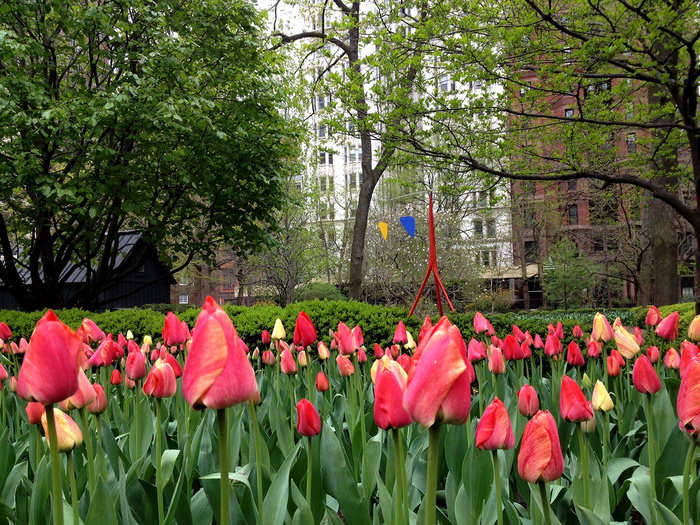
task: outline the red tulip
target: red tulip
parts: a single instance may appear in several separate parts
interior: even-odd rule
[[[17,379],[17,394],[22,398],[28,401],[37,401],[46,405],[59,402],[69,397],[75,393],[79,385],[79,374],[78,355],[81,345],[80,339],[68,326],[61,322],[52,310],[48,310],[46,314],[39,320],[34,330]]]
[[[402,354],[400,355],[399,355],[396,361],[404,370],[407,374],[411,369],[412,361],[409,355],[407,354]]]
[[[329,383],[327,378],[323,371],[319,371],[316,377],[315,384],[315,388],[320,392],[326,392],[329,388]]]
[[[613,356],[611,355],[607,357],[607,368],[608,376],[615,377],[619,376],[621,371],[621,367],[618,360]]]
[[[99,328],[95,322],[88,318],[84,318],[81,325],[77,330],[77,334],[81,339],[84,343],[89,344],[93,342],[101,341],[106,337],[104,332]]]
[[[500,374],[504,374],[506,370],[505,362],[500,348],[491,344],[490,349],[490,353],[488,359],[488,368],[492,373],[496,375]]]
[[[610,356],[614,358],[620,366],[620,367],[624,367],[626,365],[626,361],[622,354],[616,350],[614,348],[611,352]]]
[[[512,327],[512,333],[516,340],[520,343],[525,340],[526,336],[525,335],[519,327],[515,324],[513,324]]]
[[[485,410],[477,426],[476,433],[476,447],[483,450],[510,449],[514,447],[515,443],[514,435],[508,413],[504,404],[497,396],[494,399]]]
[[[574,366],[584,366],[585,364],[584,358],[580,348],[576,342],[572,340],[568,345],[567,354],[567,361],[569,365]]]
[[[142,389],[146,395],[157,398],[163,398],[172,397],[175,393],[177,389],[177,384],[174,372],[169,364],[164,359],[158,359],[154,364],[150,370]],[[185,398],[189,401],[188,397],[185,394]]]
[[[290,350],[288,348],[283,350],[280,356],[280,368],[282,373],[289,375],[295,375],[298,371],[297,365],[292,355]]]
[[[111,334],[103,338],[97,349],[91,357],[88,362],[90,366],[109,366],[120,357],[121,350],[118,344],[113,339]]]
[[[530,347],[530,343],[526,340],[522,342],[521,347],[521,353],[524,359],[526,358],[530,358],[532,357],[532,353]]]
[[[146,368],[146,356],[139,350],[129,352],[126,362],[126,375],[133,380],[141,379],[146,376],[147,371]]]
[[[272,351],[268,349],[268,350],[264,351],[262,355],[262,361],[265,365],[269,366],[274,365],[276,361],[276,357]]]
[[[584,393],[575,381],[570,377],[565,375],[562,380],[560,395],[560,413],[562,418],[571,422],[576,422],[588,420],[593,417],[593,410],[591,404],[585,397]]]
[[[392,342],[396,344],[405,344],[408,342],[405,325],[403,321],[399,321],[395,329],[394,337]]]
[[[700,353],[700,349],[694,344],[684,340],[681,344],[681,349],[679,366],[680,376],[682,378],[684,377],[688,364]]]
[[[678,336],[679,320],[680,316],[678,311],[675,311],[660,321],[656,328],[656,334],[662,338],[670,341],[676,339]]]
[[[73,409],[79,409],[89,405],[95,400],[95,392],[85,373],[82,369],[79,369],[79,386],[75,393],[66,399],[59,402],[60,408],[67,412]]]
[[[0,384],[6,379],[8,378],[8,373],[2,364],[0,362]]]
[[[544,348],[544,344],[539,334],[535,334],[533,345],[536,349],[540,349]]]
[[[634,332],[634,337],[638,345],[642,345],[644,341],[643,335],[641,330],[639,327],[635,326],[633,330]]]
[[[136,385],[134,381],[127,377],[124,377],[124,382],[125,386],[129,389],[134,389]]]
[[[173,312],[168,312],[165,319],[162,334],[163,340],[167,346],[175,346],[184,343],[190,336],[188,328],[184,321],[181,322]]]
[[[363,348],[359,348],[357,353],[357,357],[358,363],[363,363],[367,362],[367,357],[366,353]]]
[[[563,346],[560,339],[555,335],[551,334],[547,336],[544,348],[545,350],[545,354],[551,357],[558,354],[562,352]]]
[[[261,339],[263,344],[268,345],[270,344],[271,340],[270,334],[268,330],[264,329],[261,334]]]
[[[477,311],[474,317],[473,321],[474,331],[478,334],[485,332],[489,335],[493,335],[489,333],[492,327],[490,323],[481,313]]]
[[[547,411],[540,411],[525,425],[518,456],[518,471],[521,478],[529,482],[534,483],[540,480],[547,481],[552,481],[562,476],[564,468],[564,462],[556,424],[551,414]]]
[[[664,364],[667,368],[672,369],[679,369],[681,361],[681,358],[677,351],[673,348],[669,348],[666,353],[664,357]]]
[[[122,377],[121,373],[118,369],[114,369],[111,374],[110,379],[110,383],[113,385],[120,385],[122,382]]]
[[[229,317],[211,297],[207,297],[195,324],[194,335],[185,364],[182,379],[182,392],[188,403],[194,408],[206,408],[219,409],[250,400],[259,401],[259,393],[254,371],[246,355],[244,344],[238,335]]]
[[[553,336],[554,335],[561,340],[562,339],[564,339],[564,335],[563,326],[561,322],[562,321],[557,321],[557,323],[554,332]]]
[[[385,430],[389,428],[399,428],[409,425],[412,421],[411,417],[402,404],[407,384],[407,374],[398,362],[385,356],[377,362],[378,366],[375,379],[374,394],[374,419],[377,426]]]
[[[349,327],[342,322],[338,323],[338,329],[336,334],[337,345],[338,343],[338,349],[341,354],[350,355],[356,351],[357,347],[354,336]]]
[[[339,372],[342,377],[347,377],[351,376],[354,372],[354,367],[347,355],[340,354],[336,357],[336,361]]]
[[[652,394],[658,392],[661,388],[661,383],[659,378],[655,371],[651,362],[647,356],[641,355],[636,361],[633,368],[632,377],[633,383],[636,389],[641,393]]]
[[[535,388],[528,384],[525,384],[517,391],[519,412],[524,416],[529,417],[533,416],[539,409],[539,400]]]
[[[431,427],[436,420],[451,423],[461,423],[466,421],[470,405],[470,384],[474,373],[466,358],[466,346],[458,328],[450,323],[444,316],[424,338],[412,358],[413,366],[409,374],[408,383],[404,398],[404,406],[415,421],[426,427]]]
[[[656,306],[651,305],[646,316],[645,323],[648,326],[654,326],[658,325],[662,318],[661,314]]]
[[[62,411],[51,407],[53,413],[55,424],[57,445],[58,451],[69,451],[83,443],[83,437],[81,429],[69,415]],[[49,447],[51,446],[46,413],[44,412],[41,417],[41,422]]]
[[[468,350],[468,360],[472,362],[478,361],[487,357],[487,353],[486,349],[485,344],[473,338],[469,341]]]
[[[659,361],[660,357],[660,353],[658,347],[654,346],[649,346],[646,350],[646,354],[649,359],[652,363],[656,363]]]
[[[41,418],[45,411],[45,407],[42,403],[36,402],[28,402],[25,408],[29,423],[33,425],[41,423]]]
[[[381,346],[377,343],[375,343],[374,346],[374,355],[375,359],[380,359],[384,355],[384,351]]]
[[[505,359],[510,360],[520,360],[525,357],[522,353],[522,349],[515,336],[508,334],[503,342],[502,348]]]
[[[302,399],[296,404],[297,412],[297,432],[302,435],[307,436],[314,436],[319,434],[321,429],[321,423],[319,415],[316,409],[311,402],[306,399]]]
[[[582,329],[579,324],[575,325],[572,331],[572,335],[574,338],[581,339],[585,336]]]
[[[424,322],[419,333],[418,342],[420,344],[424,337],[432,331],[432,324],[431,320],[429,316],[425,316]]]
[[[12,332],[10,328],[7,323],[3,322],[0,322],[0,340],[6,341],[10,339],[12,336]]]
[[[692,435],[697,435],[700,430],[700,360],[696,358],[691,360],[688,364],[685,376],[682,378],[677,399],[677,412],[679,419],[679,426],[681,430]]]
[[[181,366],[175,357],[171,354],[165,349],[161,349],[161,356],[172,368],[176,378],[178,378],[182,376],[183,371]]]
[[[317,335],[316,330],[309,316],[303,311],[300,311],[296,320],[293,339],[294,344],[303,348],[312,345],[317,339]]]
[[[352,331],[355,344],[358,349],[362,347],[364,344],[364,340],[362,331],[359,325],[356,325],[353,329]]]
[[[93,414],[98,414],[102,413],[106,410],[107,406],[107,401],[104,389],[101,384],[97,383],[92,385],[95,392],[95,398],[93,402],[87,407],[89,412]]]
[[[603,343],[592,339],[588,341],[587,350],[587,356],[593,358],[597,358],[600,354],[602,350]]]

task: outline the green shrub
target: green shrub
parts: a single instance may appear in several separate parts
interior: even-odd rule
[[[297,288],[294,292],[294,302],[306,301],[315,299],[337,301],[346,299],[337,287],[330,283],[318,282],[314,283],[308,283]]]
[[[297,315],[303,309],[312,319],[320,338],[329,343],[329,330],[337,329],[338,322],[343,321],[352,328],[358,323],[363,331],[366,346],[370,351],[375,342],[387,347],[391,342],[395,327],[400,320],[404,320],[408,328],[416,338],[424,319],[417,316],[407,320],[408,309],[400,307],[387,307],[352,301],[326,301],[315,300],[293,303],[284,308],[270,304],[248,307],[224,304],[224,309],[232,319],[239,334],[251,348],[260,344],[260,335],[263,329],[271,330],[277,317],[281,319],[287,331],[287,338],[291,340]],[[72,328],[77,329],[84,317],[90,317],[107,333],[119,334],[131,330],[138,340],[147,334],[155,338],[160,338],[166,309],[158,307],[158,311],[150,309],[129,309],[92,313],[77,309],[57,310],[57,315]],[[532,333],[546,334],[548,324],[561,320],[567,336],[577,323],[586,332],[590,332],[595,311],[591,309],[568,310],[544,310],[529,312],[485,313],[499,336],[509,333],[515,323],[524,331],[528,330]],[[29,338],[36,323],[44,312],[24,312],[1,310],[0,321],[7,322],[17,340],[21,337]],[[637,307],[628,309],[601,310],[611,322],[619,315],[624,325],[644,327],[647,307]],[[689,322],[694,316],[694,303],[684,303],[660,308],[664,316],[677,309],[681,314],[680,331],[681,338],[686,333]],[[449,318],[459,327],[467,341],[474,336],[473,325],[474,311],[449,314]],[[200,308],[189,308],[178,313],[178,317],[194,327]]]

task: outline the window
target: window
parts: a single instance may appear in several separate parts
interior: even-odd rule
[[[573,204],[568,206],[567,210],[568,224],[571,225],[577,225],[578,223],[578,208],[576,204]]]
[[[495,219],[492,218],[487,220],[486,224],[487,228],[487,237],[490,238],[495,238],[496,236],[496,223]]]
[[[473,84],[474,89],[482,89],[484,86],[484,81],[482,80],[475,80]]]
[[[534,209],[528,207],[523,210],[523,220],[525,228],[533,228],[535,225],[535,220],[536,218]]]
[[[474,237],[480,240],[483,236],[483,223],[481,219],[475,219],[473,221]]]
[[[626,137],[626,141],[625,139],[626,145],[627,153],[635,153],[637,150],[636,138],[636,134],[634,133],[629,133]]]
[[[330,95],[318,95],[316,98],[317,109],[320,110],[330,106],[331,99]]]
[[[333,154],[328,152],[320,152],[319,155],[319,163],[323,165],[327,165],[325,164],[332,165],[333,163]]]
[[[535,262],[537,258],[538,249],[537,251],[537,245],[535,241],[524,241],[524,249],[526,262]]]
[[[577,180],[573,179],[575,180],[569,180],[567,183],[567,189],[570,191],[576,191],[577,189]]]
[[[189,304],[189,298],[188,294],[180,294],[178,299],[178,303],[184,305]]]
[[[353,190],[357,188],[357,182],[359,178],[359,174],[357,173],[348,173],[346,176],[346,187],[347,187],[351,190]]]
[[[325,124],[321,124],[323,125],[319,125],[317,134],[319,138],[324,138],[326,137],[327,129]]]
[[[350,147],[348,150],[348,162],[351,163],[360,162],[361,160],[361,148],[357,147]]]
[[[490,254],[492,254],[488,251],[482,251],[481,254],[481,261],[482,265],[486,267],[491,267]]]
[[[564,116],[567,118],[573,118],[574,116],[574,109],[568,108],[566,110],[565,108]]]
[[[485,191],[479,191],[478,194],[478,207],[483,208],[487,207],[488,205],[488,193]]]
[[[439,87],[440,91],[454,91],[454,81],[451,81],[450,77],[448,75],[444,75],[440,78],[439,83]]]

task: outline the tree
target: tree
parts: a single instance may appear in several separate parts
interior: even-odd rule
[[[544,265],[543,286],[550,304],[561,307],[565,309],[579,307],[586,303],[591,291],[595,266],[581,255],[576,244],[568,239],[562,239],[550,248],[550,254]]]
[[[428,38],[438,66],[463,83],[483,83],[501,88],[473,94],[464,104],[455,99],[439,107],[425,107],[427,126],[411,130],[403,136],[414,152],[478,170],[487,175],[522,180],[553,180],[593,179],[608,185],[619,183],[639,187],[653,200],[644,206],[643,221],[652,237],[646,265],[657,278],[657,286],[652,298],[661,304],[677,299],[676,233],[671,211],[686,220],[697,237],[700,232],[700,127],[698,121],[698,96],[700,36],[700,8],[696,0],[654,0],[643,2],[594,2],[578,0],[557,3],[534,0],[495,0],[491,3],[460,1],[438,2],[427,10],[439,14]],[[696,307],[700,312],[700,264],[695,265]],[[490,117],[491,126],[484,126],[483,115]],[[700,248],[696,248],[695,261],[700,261]],[[407,51],[413,48],[408,40],[404,45]]]
[[[139,253],[125,266],[117,252],[119,231],[137,231],[146,244],[157,248],[165,262],[180,261],[173,274],[195,258],[210,259],[222,243],[233,246],[237,253],[248,253],[269,242],[269,231],[284,200],[281,183],[297,151],[295,125],[281,115],[285,100],[279,58],[263,49],[259,15],[247,0],[159,0],[33,2],[10,0],[0,5],[0,190],[5,205],[0,215],[0,279],[23,308],[76,305],[99,308],[99,295],[141,264]],[[68,291],[65,285],[83,270],[86,276],[80,286]]]

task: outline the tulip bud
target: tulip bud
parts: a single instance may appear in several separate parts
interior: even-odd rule
[[[661,382],[648,357],[642,354],[636,361],[633,368],[632,377],[635,388],[641,393],[652,394],[658,392],[661,388]]]
[[[638,345],[642,345],[644,341],[643,335],[641,329],[635,325],[634,330],[634,337]]]
[[[114,369],[111,374],[110,381],[111,385],[117,385],[121,384],[122,380],[121,372],[117,369]]]
[[[143,338],[143,344],[147,345],[149,347],[153,345],[152,337],[149,335],[145,335]]]
[[[330,352],[328,348],[324,342],[320,340],[317,347],[318,351],[318,355],[320,360],[325,360],[329,358],[330,356]]]
[[[485,345],[481,342],[476,340],[477,339],[472,338],[469,343],[468,348],[468,359],[473,363],[487,357],[487,353]]]
[[[587,348],[587,356],[591,358],[597,358],[600,354],[602,350],[603,343],[591,339],[588,343]]]
[[[534,483],[540,480],[547,481],[552,481],[562,476],[564,468],[564,462],[556,424],[551,414],[547,411],[539,411],[526,425],[524,429],[518,456],[518,471],[521,478],[529,482]]]
[[[693,319],[689,325],[688,330],[688,336],[690,340],[695,341],[700,341],[700,315],[696,315]]]
[[[700,429],[700,360],[694,358],[688,365],[684,376],[681,381],[677,399],[677,412],[679,420],[679,428],[690,435],[697,436]]]
[[[585,362],[581,350],[579,346],[576,342],[572,340],[568,346],[567,353],[567,361],[570,366],[584,366]]]
[[[582,385],[583,383],[584,388],[589,388],[592,386],[592,382],[590,378],[587,374],[588,373],[584,373],[582,380]]]
[[[319,415],[316,409],[311,402],[306,399],[302,399],[296,404],[297,412],[297,432],[302,435],[307,436],[314,436],[319,434],[321,429],[321,423]]]
[[[12,332],[10,328],[7,323],[3,322],[0,322],[0,340],[7,341],[12,337]]]
[[[536,349],[540,349],[544,348],[544,344],[539,334],[535,334],[533,345]]]
[[[60,408],[66,411],[69,411],[73,409],[79,409],[89,405],[95,400],[95,392],[86,376],[84,371],[80,368],[79,373],[79,386],[77,391],[73,395],[59,403]]]
[[[660,357],[660,353],[658,347],[654,346],[649,346],[646,350],[646,354],[649,359],[652,363],[656,363],[659,361]]]
[[[329,388],[329,383],[327,378],[323,371],[319,371],[316,377],[315,386],[318,392],[326,392]]]
[[[546,355],[550,356],[554,356],[559,354],[563,350],[563,346],[560,339],[555,335],[552,334],[547,336],[546,341],[544,347]]]
[[[578,422],[583,420],[587,420],[593,417],[593,411],[590,402],[586,400],[584,393],[573,379],[565,375],[562,379],[560,395],[560,412],[562,419],[572,422]]]
[[[605,412],[612,410],[614,406],[613,402],[604,384],[599,380],[597,380],[592,393],[592,405],[595,410],[599,410]]]
[[[80,428],[70,416],[60,410],[51,407],[54,417],[56,431],[58,451],[69,451],[83,443],[83,436]],[[49,446],[51,446],[46,413],[41,415],[41,423]]]
[[[526,417],[530,417],[539,411],[539,399],[536,390],[531,385],[527,384],[519,389],[517,393],[518,397],[518,409],[521,414]]]
[[[408,330],[406,333],[407,341],[404,346],[407,350],[411,350],[415,349],[417,345],[410,332]]]
[[[175,393],[177,389],[177,384],[175,374],[170,365],[164,359],[158,359],[150,370],[142,389],[145,395],[157,398],[163,398],[172,397]]]
[[[296,321],[293,339],[294,344],[303,348],[309,346],[315,342],[317,338],[317,334],[314,326],[309,316],[302,310],[299,313]]]
[[[514,447],[515,443],[514,435],[508,413],[504,404],[497,396],[485,410],[477,426],[476,433],[476,447],[483,450],[510,449]]]
[[[363,348],[359,348],[357,353],[357,357],[358,363],[363,363],[367,362],[367,356],[365,351]]]
[[[4,380],[8,378],[8,373],[2,364],[0,362],[0,386]]]
[[[572,335],[574,338],[581,339],[585,336],[582,329],[579,324],[575,325],[572,331]]]
[[[678,336],[678,332],[680,315],[678,311],[676,311],[660,321],[656,328],[656,334],[660,337],[668,341],[675,340]]]
[[[88,406],[88,410],[90,413],[97,414],[103,413],[107,407],[107,402],[106,395],[103,388],[101,384],[96,383],[92,385],[95,392],[95,400]]]
[[[271,337],[269,331],[265,329],[263,329],[261,335],[261,340],[264,345],[269,345],[271,341]]]
[[[667,351],[664,357],[664,364],[667,368],[672,369],[680,369],[681,358],[677,351],[671,347]]]
[[[126,337],[127,341],[131,340],[135,339],[134,338],[133,334],[131,330],[127,330]]]
[[[129,352],[126,362],[126,375],[133,380],[136,380],[145,377],[147,372],[146,367],[146,356],[139,350]]]
[[[392,342],[395,344],[404,344],[408,342],[407,333],[404,322],[403,321],[399,321],[396,327],[394,335]]]
[[[282,373],[289,375],[295,375],[298,371],[297,366],[293,356],[288,348],[283,350],[280,357],[280,368]]]
[[[280,340],[286,338],[286,333],[283,325],[281,320],[278,317],[275,322],[271,336],[272,340]]]
[[[407,375],[403,368],[389,357],[385,356],[377,361],[376,380],[374,390],[374,419],[377,426],[385,430],[389,428],[399,428],[409,425],[412,421],[411,417],[402,404],[407,384]]]
[[[488,361],[488,368],[492,373],[496,375],[505,373],[505,362],[500,348],[491,344],[490,349],[490,353]]]
[[[262,357],[262,362],[267,366],[271,366],[275,364],[276,360],[275,354],[270,350],[268,349],[263,352]]]
[[[407,354],[400,354],[396,360],[397,363],[408,373],[411,367],[411,359],[409,355]]]
[[[301,350],[298,354],[297,356],[297,360],[299,365],[299,367],[306,367],[308,364],[308,360],[307,355],[305,350]]]
[[[612,327],[610,325],[605,316],[597,312],[594,317],[593,324],[593,329],[591,335],[591,339],[597,341],[601,341],[606,342],[612,340],[614,336]]]
[[[336,338],[338,346],[338,349],[341,354],[350,355],[354,353],[358,346],[356,343],[355,337],[349,327],[342,322],[338,323],[338,329],[336,334]]]
[[[258,360],[260,356],[260,351],[258,347],[256,346],[251,356],[252,360]]]
[[[633,335],[628,332],[623,326],[618,326],[614,332],[614,338],[617,348],[621,355],[628,359],[632,359],[640,350],[639,345]]]
[[[663,319],[657,307],[653,305],[649,309],[644,323],[648,326],[656,326]]]
[[[28,402],[25,408],[29,423],[33,425],[41,423],[41,418],[45,411],[45,407],[43,404],[36,402]]]
[[[342,377],[348,377],[354,373],[354,367],[347,355],[340,354],[336,357],[336,361],[339,372]]]
[[[17,392],[17,384],[18,384],[17,380],[15,376],[11,376],[9,380],[8,389],[9,387],[10,392],[15,393]]]

